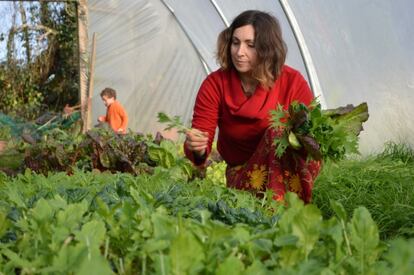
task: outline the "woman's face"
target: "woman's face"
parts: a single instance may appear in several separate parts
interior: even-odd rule
[[[256,65],[257,59],[257,55],[256,51],[254,37],[255,39],[255,31],[252,25],[245,25],[234,30],[231,43],[231,58],[234,66],[239,73],[249,74],[253,69]]]

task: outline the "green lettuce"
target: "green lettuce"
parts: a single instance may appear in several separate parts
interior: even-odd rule
[[[271,112],[271,127],[279,131],[280,134],[273,140],[276,147],[275,155],[280,158],[286,151],[289,146],[294,150],[306,150],[308,157],[315,160],[330,159],[336,161],[342,159],[349,153],[358,153],[358,135],[363,129],[362,125],[369,117],[367,103],[362,103],[355,107],[350,104],[346,106],[327,110],[322,110],[319,102],[315,98],[309,106],[294,101],[286,110],[281,106]]]

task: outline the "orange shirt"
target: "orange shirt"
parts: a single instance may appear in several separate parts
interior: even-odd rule
[[[116,133],[120,129],[122,129],[122,133],[126,133],[127,126],[128,122],[128,117],[126,112],[122,105],[116,100],[113,103],[108,106],[106,115],[105,120]]]

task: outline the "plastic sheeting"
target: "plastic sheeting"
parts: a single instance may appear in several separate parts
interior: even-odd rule
[[[191,120],[191,112],[195,98],[195,92],[206,75],[202,64],[193,46],[169,10],[159,1],[136,0],[132,1],[117,1],[89,0],[88,4],[89,8],[89,38],[93,32],[97,32],[95,78],[94,79],[95,87],[92,101],[93,121],[100,115],[105,114],[106,110],[104,105],[100,98],[100,91],[106,87],[113,87],[117,92],[117,98],[125,107],[130,119],[129,128],[146,133],[154,133],[163,127],[157,124],[157,112],[162,111],[172,115],[180,115],[185,122]]]
[[[414,7],[414,2],[409,0],[399,0],[395,1],[383,0],[368,1],[354,0],[342,1],[306,0],[294,0],[289,2],[304,35],[307,45],[312,56],[328,108],[350,103],[357,104],[364,101],[368,103],[370,116],[361,135],[360,146],[362,152],[368,152],[382,148],[384,142],[391,140],[398,142],[405,142],[414,145],[414,42],[414,19],[413,15]]]
[[[279,2],[280,1],[258,0],[253,1],[249,0],[216,0],[218,6],[222,9],[223,13],[230,23],[237,15],[246,10],[255,9],[265,11],[270,13],[278,19],[281,26],[283,38],[287,45],[288,49],[288,53],[286,63],[291,66],[300,71],[305,78],[308,78],[306,69],[304,65],[303,61],[298,45],[288,21]]]
[[[293,31],[279,1],[257,0],[129,0],[89,0],[90,25],[89,36],[94,32],[98,34],[93,105],[94,120],[106,111],[99,97],[99,91],[108,85],[118,91],[120,102],[125,106],[130,117],[130,129],[154,133],[164,127],[156,123],[156,116],[158,111],[181,116],[185,122],[189,122],[196,94],[200,84],[207,72],[217,69],[214,56],[217,34],[243,10],[256,9],[267,11],[275,15],[280,21],[284,37],[289,49],[287,63],[299,70],[307,77],[307,72]],[[327,106],[334,107],[350,103],[357,104],[363,101],[368,101],[371,116],[361,136],[361,148],[363,152],[379,149],[388,140],[401,141],[414,144],[414,112],[411,106],[414,102],[414,58],[413,54],[414,42],[413,18],[414,2],[409,0],[351,0],[347,1],[337,0],[328,1],[318,0],[285,0],[293,14],[304,39],[301,46],[306,46],[312,59]]]
[[[217,35],[225,28],[225,25],[214,7],[209,0],[200,0],[196,1],[188,0],[163,0],[169,6],[189,38],[194,44],[200,55],[200,58],[206,62],[210,72],[215,71],[218,67],[215,59]]]
[[[288,47],[288,54],[286,63],[300,71],[307,78],[306,70],[296,41],[282,8],[278,1],[260,0],[250,1],[252,0],[200,0],[196,1],[192,0],[164,0],[173,10],[178,20],[199,51],[202,58],[208,65],[211,71],[218,69],[215,58],[217,37],[220,32],[226,27],[226,23],[230,24],[237,15],[246,10],[255,9],[269,12],[278,18],[280,22],[284,39]]]
[[[277,16],[281,23],[285,39],[289,49],[287,63],[298,69],[307,77],[298,47],[279,3],[275,1],[217,1],[216,7],[211,0],[192,1],[188,0],[117,1],[101,0],[89,0],[89,38],[95,31],[97,35],[97,52],[92,105],[94,122],[100,114],[105,114],[105,108],[98,93],[105,87],[112,87],[118,91],[118,99],[125,106],[130,118],[129,128],[137,131],[154,133],[164,127],[156,122],[156,116],[159,111],[181,116],[184,122],[190,122],[195,97],[200,84],[208,72],[218,69],[215,57],[217,36],[225,27],[225,20],[220,16],[224,15],[229,22],[239,13],[246,9],[258,9],[267,11]],[[222,9],[221,15],[217,8]]]

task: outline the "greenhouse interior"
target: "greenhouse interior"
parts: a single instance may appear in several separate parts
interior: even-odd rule
[[[414,1],[406,0],[112,0],[61,0],[17,1],[9,0],[0,3],[0,274],[390,274],[411,274],[414,269],[414,71]],[[287,49],[285,62],[276,68],[279,53],[270,38],[279,29],[267,29],[255,21],[236,25],[244,14],[278,24]],[[278,104],[268,109],[271,95],[285,92],[282,83],[288,73],[306,84],[289,101],[275,100]],[[246,73],[238,56],[258,58]],[[230,65],[223,66],[223,42]],[[261,60],[264,45],[273,55]],[[270,64],[262,75],[256,74],[262,64]],[[259,76],[272,81],[269,90]],[[253,83],[252,94],[246,87],[246,79]],[[231,31],[226,41],[220,39],[225,31]]]
[[[410,107],[414,100],[414,51],[413,18],[410,14],[414,4],[407,0],[390,1],[386,0],[374,1],[303,1],[233,1],[187,0],[167,1],[88,1],[89,15],[89,37],[97,33],[95,84],[95,90],[99,91],[108,86],[115,86],[120,92],[120,98],[131,115],[131,125],[133,129],[153,132],[160,129],[153,114],[159,111],[181,116],[185,122],[190,121],[197,90],[206,75],[218,69],[215,58],[217,34],[226,27],[233,18],[243,10],[254,9],[267,11],[275,15],[280,21],[284,39],[288,47],[287,64],[297,69],[307,78],[315,95],[319,97],[325,108],[334,108],[338,106],[368,102],[370,116],[361,135],[360,144],[362,152],[371,152],[380,149],[387,140],[402,141],[414,144],[414,114]],[[95,117],[105,111],[97,92],[94,97],[93,112]]]

